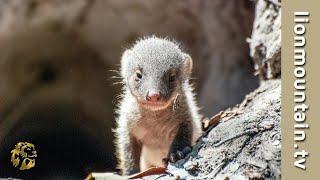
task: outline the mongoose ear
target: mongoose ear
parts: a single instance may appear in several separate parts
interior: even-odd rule
[[[183,53],[182,58],[183,56],[183,71],[184,77],[189,77],[191,73],[193,65],[193,62],[191,57],[187,54]]]
[[[131,54],[131,50],[127,49],[123,54],[121,58],[121,75],[124,79],[127,75],[128,69],[128,63],[129,55]]]

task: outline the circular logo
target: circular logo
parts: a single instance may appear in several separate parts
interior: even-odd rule
[[[15,147],[11,152],[11,161],[14,167],[16,167],[20,169],[21,170],[27,170],[35,166],[35,158],[37,157],[37,153],[36,152],[35,147],[32,143],[24,142],[20,142],[16,144]]]

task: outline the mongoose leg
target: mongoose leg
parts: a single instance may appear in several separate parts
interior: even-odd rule
[[[140,159],[140,170],[143,171],[151,167],[151,165],[149,161],[148,161],[146,156],[145,153],[142,152]]]
[[[173,163],[179,160],[184,158],[187,154],[191,152],[192,136],[192,125],[186,122],[183,122],[180,127],[177,133],[175,138],[172,143],[170,149],[167,159],[169,162],[173,162]]]
[[[121,164],[122,174],[124,175],[128,175],[136,173],[140,171],[140,159],[141,149],[141,145],[136,138],[131,135],[128,135],[126,139],[122,138],[119,138],[118,141],[120,141],[121,147],[119,147],[119,153],[121,160]],[[121,136],[124,137],[126,136]]]

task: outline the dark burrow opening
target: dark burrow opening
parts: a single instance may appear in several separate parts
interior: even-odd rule
[[[18,122],[3,139],[1,143],[0,154],[0,177],[10,177],[28,179],[84,179],[91,171],[100,172],[114,170],[115,164],[112,149],[108,148],[113,142],[105,142],[106,138],[103,132],[92,135],[85,130],[86,125],[81,122],[88,122],[88,126],[92,120],[85,115],[80,111],[64,107],[57,111],[38,111],[26,114]],[[18,142],[28,142],[34,144],[37,154],[35,161],[35,167],[28,170],[20,170],[12,165],[10,152]]]

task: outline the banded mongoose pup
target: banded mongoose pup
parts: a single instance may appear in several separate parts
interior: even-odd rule
[[[132,174],[149,168],[155,166],[163,166],[164,161],[174,162],[184,157],[186,153],[191,152],[190,148],[201,133],[201,124],[200,117],[189,80],[190,75],[192,68],[192,60],[189,55],[181,51],[177,44],[167,39],[163,39],[155,37],[149,37],[138,41],[131,49],[127,49],[123,54],[121,61],[121,75],[123,79],[124,87],[123,97],[118,110],[117,129],[115,130],[117,139],[116,142],[118,157],[120,161],[120,168],[124,175]]]

